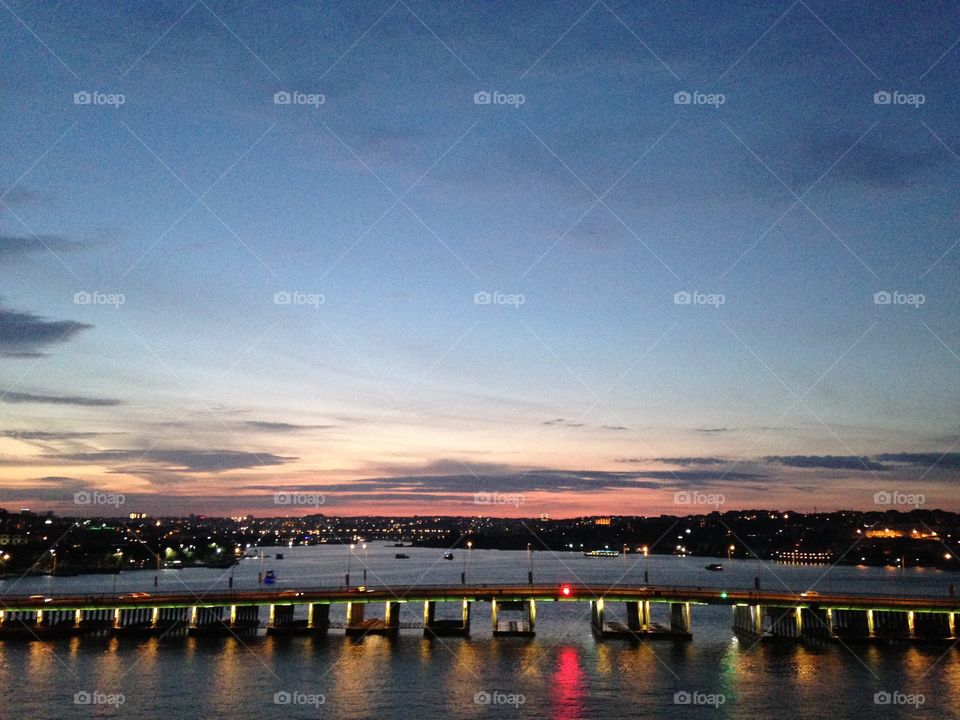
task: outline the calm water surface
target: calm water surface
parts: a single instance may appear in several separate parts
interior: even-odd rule
[[[596,642],[589,629],[589,605],[540,603],[535,639],[492,638],[488,604],[474,604],[470,639],[425,640],[417,630],[402,630],[398,639],[371,637],[353,642],[333,628],[327,638],[269,638],[263,635],[221,639],[174,637],[141,640],[91,636],[46,642],[0,641],[0,718],[128,717],[133,718],[417,718],[765,718],[960,718],[960,651],[949,646],[895,647],[753,643],[733,636],[729,607],[693,606],[693,642],[656,641],[635,645],[622,641]],[[765,565],[747,561],[724,561],[724,573],[706,572],[704,558],[649,557],[650,583],[749,589],[759,571],[763,589],[776,589],[944,595],[959,578],[955,573],[909,568],[904,572],[877,568]],[[464,567],[463,552],[444,562],[441,550],[406,548],[409,560],[394,560],[395,549],[371,543],[365,552],[358,548],[350,560],[351,582],[361,584],[366,566],[368,585],[458,584]],[[642,584],[645,563],[641,555],[609,560],[543,552],[534,554],[535,582],[619,582]],[[285,560],[267,559],[263,565],[278,575],[277,590],[343,584],[348,551],[342,546],[283,549]],[[0,581],[0,594],[153,591],[153,571],[118,575]],[[472,551],[467,570],[469,583],[526,582],[527,558],[524,552]],[[230,570],[192,569],[160,572],[159,591],[226,589]],[[255,589],[260,562],[246,559],[233,570],[235,589]],[[875,705],[875,692],[896,692],[924,699],[921,705]],[[123,704],[74,704],[75,693],[123,694]],[[677,705],[675,693],[700,693],[701,700],[724,699],[721,705]],[[402,609],[401,622],[420,622],[423,606],[414,603]],[[290,693],[300,704],[276,705],[276,693]],[[666,611],[654,609],[654,621],[667,622]],[[330,620],[343,621],[343,612],[333,610]]]

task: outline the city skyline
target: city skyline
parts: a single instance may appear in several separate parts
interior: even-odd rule
[[[0,27],[9,73],[0,88],[6,132],[0,144],[0,507],[108,515],[110,509],[78,506],[74,493],[120,493],[126,510],[160,514],[503,515],[681,514],[763,506],[801,510],[942,508],[959,511],[958,328],[960,125],[956,111],[960,24],[944,7],[789,5],[711,8],[598,2],[491,9],[471,4],[438,7],[400,1],[308,12],[294,2],[275,9],[268,24],[255,9],[204,3],[62,9],[14,3]],[[278,492],[313,497],[313,504],[277,504]]]

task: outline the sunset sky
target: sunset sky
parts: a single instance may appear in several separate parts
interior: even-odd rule
[[[121,512],[303,514],[319,507],[277,504],[277,492],[320,493],[323,513],[503,515],[672,514],[747,507],[909,509],[909,502],[960,511],[960,43],[960,15],[942,3],[873,3],[856,7],[817,0],[731,5],[681,2],[433,3],[405,0],[355,3],[275,2],[8,3],[0,9],[0,507],[110,515],[116,508],[75,504],[78,491],[123,493]]]

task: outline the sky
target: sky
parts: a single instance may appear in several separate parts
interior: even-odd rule
[[[0,507],[46,509],[69,514],[413,514],[498,515],[673,514],[760,507],[802,510],[960,508],[960,112],[960,16],[944,3],[781,1],[761,3],[625,2],[225,2],[63,3],[4,1],[0,17]]]

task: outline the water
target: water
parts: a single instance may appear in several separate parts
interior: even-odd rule
[[[474,605],[470,639],[425,640],[417,630],[402,630],[399,638],[368,637],[354,642],[333,628],[327,638],[277,638],[262,636],[219,639],[174,637],[142,639],[87,636],[46,642],[0,641],[0,716],[23,718],[123,717],[138,718],[417,718],[736,718],[957,717],[960,704],[960,651],[946,646],[911,647],[769,644],[738,640],[732,632],[730,608],[693,606],[693,642],[654,641],[637,645],[615,640],[598,643],[589,632],[588,604],[539,603],[535,639],[492,638],[487,604]],[[533,577],[536,583],[642,583],[646,565],[651,583],[736,588],[751,588],[759,567],[752,561],[724,560],[724,573],[706,572],[707,559],[651,556],[608,559],[535,552]],[[759,568],[762,588],[872,593],[945,595],[956,574],[932,570],[809,566],[765,565]],[[453,561],[443,561],[441,549],[405,548],[410,560],[394,560],[395,548],[370,543],[366,551],[356,548],[350,562],[351,582],[361,585],[365,565],[368,585],[458,584],[465,564],[460,550]],[[283,549],[286,559],[263,562],[278,575],[277,590],[343,584],[349,551],[343,545]],[[153,592],[154,571],[110,575],[0,581],[0,594]],[[525,583],[528,568],[526,552],[473,551],[467,569],[469,583]],[[226,589],[231,570],[189,569],[160,571],[159,591]],[[246,559],[233,570],[235,589],[255,589],[260,563]],[[898,692],[923,705],[875,705],[877,692]],[[122,706],[74,704],[75,693],[96,692],[100,701],[124,699]],[[700,693],[696,698],[721,705],[677,705],[677,692]],[[403,605],[401,622],[421,621],[422,605]],[[275,694],[288,692],[298,704],[277,705]],[[654,621],[666,622],[665,610],[654,607]],[[607,617],[617,619],[618,606],[610,605]],[[331,613],[332,621],[342,620],[342,608]]]

